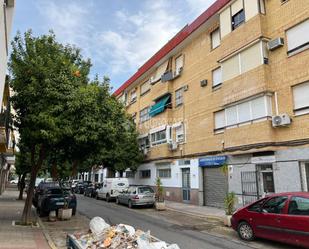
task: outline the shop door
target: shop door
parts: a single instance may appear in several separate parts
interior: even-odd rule
[[[190,174],[190,168],[183,168],[182,171],[182,189],[183,201],[185,202],[189,202],[190,200],[190,191],[191,187]]]
[[[262,195],[263,196],[265,196],[267,194],[274,193],[275,191],[274,182],[272,165],[270,164],[266,164],[268,165],[257,165],[258,173],[259,171],[260,181],[260,187]]]
[[[228,190],[228,179],[226,175],[219,169],[221,168],[204,168],[204,204],[206,206],[210,206],[222,208],[224,207],[224,201],[226,194]]]

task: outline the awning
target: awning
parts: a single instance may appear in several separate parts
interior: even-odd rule
[[[167,105],[169,100],[170,100],[170,95],[167,96],[163,98],[155,104],[152,106],[151,106],[150,110],[149,115],[152,117],[161,113],[164,112],[165,109]]]

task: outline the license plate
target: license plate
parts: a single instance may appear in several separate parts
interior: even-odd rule
[[[56,202],[56,205],[64,205],[64,202]]]

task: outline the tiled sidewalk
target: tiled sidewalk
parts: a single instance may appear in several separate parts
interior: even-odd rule
[[[50,249],[48,244],[40,227],[33,227],[13,226],[11,222],[20,220],[24,204],[24,201],[16,200],[18,196],[18,192],[16,188],[8,188],[0,197],[0,249]]]
[[[165,201],[166,203],[166,207],[171,210],[183,213],[190,215],[199,216],[197,217],[214,218],[223,219],[225,216],[225,211],[222,209],[211,207],[193,205],[169,201]]]

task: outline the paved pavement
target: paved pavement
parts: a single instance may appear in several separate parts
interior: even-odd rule
[[[183,249],[247,249],[251,248],[268,249],[291,249],[291,247],[273,242],[261,241],[246,243],[239,240],[235,232],[228,228],[223,227],[221,222],[217,219],[195,217],[170,210],[159,212],[152,209],[141,209],[143,208],[129,209],[124,206],[120,206],[115,204],[78,195],[78,211],[90,219],[96,216],[100,216],[110,224],[116,224],[123,223],[131,225],[139,229],[146,231],[150,230],[152,235],[170,243],[177,243]]]
[[[8,188],[0,197],[0,249],[50,249],[48,244],[40,227],[36,227],[14,226],[12,224],[13,221],[19,221],[21,217],[22,212],[24,205],[24,201],[19,201],[15,199],[18,197],[18,191],[16,191],[16,187],[12,188]]]

